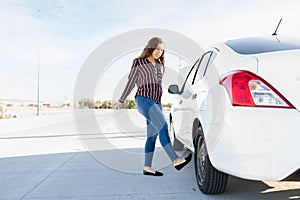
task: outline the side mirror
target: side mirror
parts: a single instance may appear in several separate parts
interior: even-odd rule
[[[179,87],[178,89],[178,85],[170,85],[168,89],[168,92],[171,94],[180,94]]]

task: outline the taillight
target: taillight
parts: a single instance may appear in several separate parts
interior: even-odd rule
[[[265,107],[288,108],[295,108],[288,100],[266,81],[260,77],[253,73],[248,71],[234,71],[227,74],[220,80],[220,84],[224,86],[231,97],[232,105],[237,106]]]

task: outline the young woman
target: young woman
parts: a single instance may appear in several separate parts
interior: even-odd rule
[[[131,92],[136,84],[138,88],[135,97],[138,111],[146,118],[147,130],[147,138],[145,148],[145,159],[143,175],[161,176],[164,174],[152,168],[152,162],[155,146],[156,139],[158,135],[161,143],[168,156],[177,170],[181,169],[190,162],[192,155],[190,154],[185,158],[179,158],[176,154],[170,142],[168,131],[168,125],[163,115],[161,103],[162,89],[162,78],[164,70],[164,43],[161,38],[155,37],[150,40],[140,56],[138,58],[134,59],[130,74],[129,75],[127,84],[122,95],[116,105],[116,109],[121,109],[126,98]]]

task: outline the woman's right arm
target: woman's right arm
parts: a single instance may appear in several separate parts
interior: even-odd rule
[[[133,64],[130,73],[128,77],[128,80],[125,88],[119,100],[119,102],[117,102],[116,108],[119,109],[122,107],[124,102],[127,97],[131,92],[134,87],[138,77],[138,61],[136,58],[133,62]]]

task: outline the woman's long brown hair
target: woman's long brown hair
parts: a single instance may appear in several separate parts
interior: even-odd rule
[[[153,37],[155,38],[150,39],[148,43],[144,49],[142,53],[138,58],[146,58],[152,55],[153,51],[160,45],[158,44],[164,43],[162,39],[158,37]],[[157,61],[161,63],[163,66],[163,71],[165,71],[165,67],[164,65],[165,61],[164,54],[165,50],[164,49],[162,55],[158,59]]]

